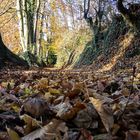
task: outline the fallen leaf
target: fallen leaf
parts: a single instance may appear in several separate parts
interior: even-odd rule
[[[112,135],[116,135],[116,134],[119,130],[120,129],[120,125],[116,124],[114,124],[112,130],[113,128],[112,132]]]
[[[131,131],[126,132],[126,136],[125,140],[140,140],[140,131],[133,130],[129,130]]]
[[[49,88],[49,90],[50,94],[55,95],[61,94],[61,91],[57,89],[51,88]]]
[[[85,109],[83,108],[87,108],[86,107],[83,103],[77,102],[74,106],[62,114],[61,114],[60,118],[64,119],[65,120],[69,120],[75,117],[79,111]]]
[[[113,113],[111,112],[111,108],[110,108],[106,106],[105,107],[103,103],[105,102],[103,100],[97,99],[90,97],[91,102],[97,111],[105,127],[107,132],[111,132],[111,130],[113,126],[114,122]]]
[[[9,136],[10,138],[10,140],[20,140],[20,138],[18,134],[13,130],[9,128],[6,128]]]
[[[114,101],[112,99],[105,96],[101,95],[97,93],[96,92],[96,91],[90,88],[87,89],[89,90],[87,90],[89,95],[91,96],[89,97],[94,97],[92,98],[103,100],[103,101],[108,103],[112,103]]]
[[[23,120],[24,120],[24,121],[26,124],[25,129],[25,133],[28,134],[29,133],[36,128],[41,127],[41,122],[36,120],[37,119],[34,119],[28,115],[26,114],[23,115],[19,117]]]
[[[91,132],[85,129],[81,129],[81,135],[79,139],[80,140],[94,140],[92,134],[91,136]]]
[[[107,83],[105,82],[107,81],[98,81],[97,84],[98,88],[100,91],[104,91],[105,88]]]
[[[93,140],[112,140],[112,136],[109,134],[101,134],[93,136]]]
[[[39,98],[29,98],[23,105],[21,109],[21,116],[24,112],[29,114],[33,116],[33,117],[37,117],[37,118],[41,116],[45,113],[50,110],[49,107],[49,106],[45,99]]]
[[[36,130],[25,136],[20,139],[23,140],[32,140],[39,139],[43,140],[47,138],[47,140],[52,140],[56,139],[58,140],[62,140],[61,132],[65,134],[66,132],[67,134],[68,129],[63,121],[59,120],[53,119],[49,124],[41,128]]]
[[[44,90],[48,88],[48,86],[49,82],[47,78],[42,78],[42,80],[41,78],[35,87],[38,89],[43,90]]]
[[[82,128],[89,128],[93,129],[98,128],[98,123],[97,118],[99,117],[97,113],[92,104],[90,105],[91,104],[87,105],[85,109],[79,111],[79,113],[78,111],[76,116],[73,120],[73,122],[77,127]]]

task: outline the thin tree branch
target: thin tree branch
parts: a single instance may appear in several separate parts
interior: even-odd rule
[[[88,0],[88,2],[85,0],[84,1],[84,18],[87,19],[87,16],[89,12],[90,4],[90,0]],[[87,4],[87,8],[86,6]]]
[[[2,26],[4,26],[12,20],[16,15],[16,14],[17,13],[13,14],[13,16],[7,21],[3,23],[2,24],[0,27],[0,29],[4,27]]]

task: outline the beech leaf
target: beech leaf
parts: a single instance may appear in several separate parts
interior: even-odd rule
[[[103,100],[97,99],[90,97],[91,102],[94,106],[100,117],[104,125],[104,127],[105,127],[107,132],[110,132],[112,127],[113,127],[114,122],[113,113],[111,113],[111,109],[110,108],[103,105],[104,101],[103,103]]]

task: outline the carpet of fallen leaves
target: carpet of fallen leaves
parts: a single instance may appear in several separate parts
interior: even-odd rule
[[[13,71],[4,70],[0,72],[0,140],[65,140],[140,140],[140,75],[135,67],[125,73],[121,71],[117,73],[99,73],[90,71],[70,70],[63,71],[61,70],[33,70],[29,71],[21,70]]]

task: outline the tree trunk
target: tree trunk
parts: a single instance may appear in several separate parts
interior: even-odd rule
[[[34,28],[34,44],[35,46],[34,55],[38,56],[39,54],[39,50],[40,52],[39,47],[40,47],[38,43],[39,43],[38,40],[37,36],[39,35],[38,26],[39,18],[39,14],[41,3],[41,2],[42,1],[38,0],[36,2],[36,11],[34,11],[35,13]]]
[[[13,53],[4,45],[1,35],[0,36],[0,68],[2,68],[5,64],[5,62],[11,62],[15,65],[25,66],[28,67],[28,66],[27,62],[22,59]]]
[[[40,22],[40,27],[39,32],[37,45],[38,49],[37,53],[38,51],[38,56],[42,59],[46,58],[44,57],[43,56],[43,50],[44,52],[42,44],[43,34],[43,30],[45,27],[44,26],[44,22],[46,22],[45,19],[45,7],[46,9],[45,1],[42,5],[42,8],[41,6],[40,10],[42,14],[39,20],[40,20],[41,24]]]
[[[140,12],[139,11],[135,11],[135,9],[131,9],[129,6],[129,9],[125,8],[123,4],[123,1],[125,0],[118,0],[117,5],[117,7],[119,11],[123,17],[130,26],[131,27],[133,28],[135,32],[140,33]],[[136,4],[131,4],[134,5]]]
[[[91,30],[93,34],[94,39],[93,37],[93,47],[94,45],[97,49],[99,46],[99,42],[101,34],[101,24],[103,16],[103,14],[104,10],[102,9],[101,8],[101,1],[99,0],[98,9],[99,10],[95,9],[96,13],[95,21],[93,23],[93,18],[90,16],[88,16],[90,5],[90,0],[86,1],[88,0],[84,0],[84,18],[90,27]]]

